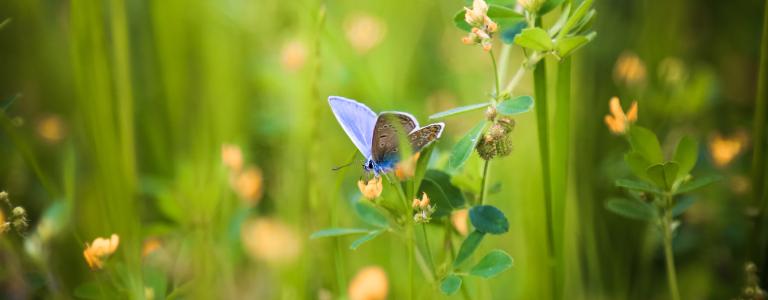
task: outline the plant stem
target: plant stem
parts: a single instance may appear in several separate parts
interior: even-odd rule
[[[495,86],[494,103],[497,101],[500,95],[499,94],[500,90],[499,75],[496,62],[495,57],[492,50],[488,50],[492,62],[494,77]]]
[[[671,229],[672,221],[672,197],[667,195],[664,200],[665,200],[664,218],[662,222],[664,233],[664,248],[668,283],[670,291],[670,296],[672,300],[679,300],[680,298],[677,282],[673,251],[672,250],[672,227]]]
[[[751,240],[756,241],[756,247],[747,247],[755,253],[747,253],[749,258],[753,260],[760,266],[765,266],[765,251],[768,241],[764,230],[768,225],[768,219],[765,215],[765,212],[768,207],[766,196],[768,192],[768,184],[765,179],[765,156],[766,154],[765,147],[768,142],[766,135],[766,116],[768,113],[768,0],[766,0],[765,6],[760,53],[760,60],[755,105],[753,135],[755,140],[753,150],[752,166],[753,180],[753,198],[752,206],[759,209],[760,214],[756,218]]]
[[[481,188],[480,192],[479,205],[484,205],[486,191],[487,189],[487,181],[489,166],[490,160],[485,160],[484,166],[483,169],[483,175],[481,181]]]
[[[512,47],[512,45],[508,44],[504,44],[502,47],[500,56],[499,61],[499,81],[502,82],[505,80],[506,74],[508,69],[507,66]]]
[[[547,238],[548,264],[550,271],[552,290],[557,286],[554,261],[555,253],[553,225],[551,182],[550,156],[549,147],[549,138],[547,100],[546,73],[546,64],[543,59],[536,64],[534,71],[534,86],[536,102],[537,102],[536,108],[539,146],[541,164],[543,181],[543,189],[545,201]]]
[[[505,88],[504,91],[510,94],[519,83],[525,73],[526,69],[526,61],[523,61],[523,62]]]
[[[426,259],[429,266],[432,272],[433,280],[436,276],[435,271],[435,265],[433,259],[428,237],[426,231],[426,225],[425,223],[421,226],[422,230],[422,234],[426,251]]]

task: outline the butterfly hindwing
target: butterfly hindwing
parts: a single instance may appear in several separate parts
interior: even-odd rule
[[[438,139],[441,135],[444,127],[444,123],[435,123],[423,127],[411,132],[408,136],[413,152],[417,152],[424,148],[432,142]]]
[[[370,108],[356,101],[342,97],[330,96],[328,100],[335,117],[346,133],[364,157],[370,157],[372,151],[371,147],[373,140],[373,133],[376,122],[377,116]]]

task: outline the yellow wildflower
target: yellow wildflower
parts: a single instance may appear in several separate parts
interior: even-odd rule
[[[388,290],[388,280],[385,272],[381,267],[375,266],[369,266],[360,270],[351,281],[349,285],[348,292],[349,298],[352,300],[382,300],[387,298]]]
[[[293,40],[284,44],[281,53],[281,63],[284,70],[291,71],[296,71],[302,68],[306,62],[307,56],[307,50],[304,44],[299,40]]]
[[[368,52],[378,45],[385,37],[387,29],[386,24],[377,18],[366,14],[358,14],[347,18],[344,23],[345,34],[347,39],[354,49],[360,54],[364,54]]]
[[[710,137],[708,146],[714,163],[717,167],[726,167],[743,149],[743,147],[746,142],[746,136],[742,131],[730,137],[724,137],[719,133],[715,133]]]
[[[635,54],[631,52],[625,52],[620,55],[615,64],[613,77],[616,82],[622,84],[632,87],[641,85],[645,81],[646,75],[646,67],[642,60]]]
[[[146,239],[143,243],[142,248],[142,257],[146,257],[151,254],[157,250],[161,248],[161,243],[160,239],[154,237]]]
[[[430,205],[430,200],[427,194],[423,193],[421,199],[413,199],[412,207],[417,211],[414,215],[414,221],[417,223],[427,223],[431,220],[431,216],[435,211],[435,207]]]
[[[241,239],[243,247],[247,255],[253,259],[278,264],[285,264],[292,263],[299,257],[301,249],[301,239],[294,229],[275,219],[269,218],[252,218],[245,221],[241,227]]]
[[[262,173],[260,169],[252,166],[246,169],[238,175],[235,184],[236,190],[239,196],[249,205],[255,205],[260,199],[262,195],[263,181]]]
[[[119,244],[119,236],[113,233],[109,239],[98,237],[90,244],[86,244],[86,247],[83,253],[85,259],[87,263],[91,269],[101,269],[103,266],[103,260],[105,259],[115,252]]]
[[[610,131],[615,134],[620,135],[625,134],[630,124],[635,122],[638,117],[638,108],[636,100],[632,102],[630,109],[626,115],[625,114],[622,108],[618,97],[612,97],[609,104],[611,115],[606,115],[604,120]]]
[[[468,226],[467,222],[468,218],[468,209],[462,209],[454,212],[451,216],[451,221],[454,227],[461,235],[466,236],[468,233]]]
[[[480,44],[485,51],[490,51],[492,47],[492,34],[498,31],[498,25],[487,16],[488,8],[489,8],[486,2],[482,0],[474,0],[472,9],[465,7],[465,22],[473,27],[470,33],[461,39],[463,43],[469,45]]]
[[[60,142],[65,136],[66,131],[65,129],[63,120],[59,116],[55,115],[50,115],[43,118],[37,122],[37,132],[40,137],[46,142],[54,144]]]
[[[230,171],[234,172],[238,172],[242,169],[243,165],[243,158],[242,151],[240,147],[236,145],[224,144],[221,151],[222,158],[222,162]]]
[[[383,190],[383,186],[381,177],[375,177],[365,182],[362,180],[358,180],[358,186],[361,192],[364,197],[370,200],[374,199],[380,196]]]
[[[398,179],[402,181],[407,179],[413,177],[415,173],[416,165],[420,156],[420,152],[417,152],[407,159],[396,164],[395,169],[395,174]]]

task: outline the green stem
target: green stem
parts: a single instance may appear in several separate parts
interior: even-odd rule
[[[664,248],[666,264],[666,268],[669,288],[670,292],[670,296],[672,300],[679,300],[680,298],[677,282],[675,265],[674,262],[674,257],[672,249],[672,202],[671,196],[665,196],[665,201],[664,218],[662,222],[664,233]]]
[[[413,273],[414,257],[414,249],[415,251],[414,242],[414,237],[413,226],[409,225],[406,230],[407,230],[407,235],[408,239],[407,243],[408,261],[408,275],[409,279],[408,290],[408,298],[413,300],[414,290],[414,277]]]
[[[757,241],[757,247],[749,247],[749,249],[756,248],[755,253],[757,257],[751,257],[760,266],[764,265],[765,259],[765,250],[768,243],[764,228],[768,226],[765,212],[768,207],[766,195],[766,191],[768,191],[768,184],[765,179],[765,147],[768,142],[766,139],[766,116],[768,113],[768,0],[766,0],[765,6],[760,53],[761,53],[757,86],[757,90],[754,117],[753,135],[755,140],[753,148],[752,170],[753,174],[753,207],[760,209],[760,214],[757,219],[756,228],[753,232],[753,240]]]
[[[479,205],[484,205],[484,202],[486,197],[487,185],[487,181],[489,166],[490,160],[485,160],[484,166],[483,169],[483,175],[481,181],[481,186],[479,198]]]
[[[499,74],[499,80],[500,82],[504,82],[508,68],[507,66],[512,47],[512,45],[508,44],[504,44],[502,47],[500,56],[499,61],[499,66],[500,66],[498,74]]]
[[[551,172],[550,163],[548,118],[546,76],[546,64],[543,59],[535,66],[534,73],[534,86],[536,102],[537,102],[536,108],[539,146],[541,164],[543,181],[543,189],[545,201],[548,257],[548,265],[550,269],[551,282],[553,290],[557,286],[554,268],[554,254],[555,252],[554,241],[552,205],[551,182]]]
[[[436,278],[436,273],[435,275],[436,270],[431,250],[429,243],[429,241],[426,230],[426,225],[425,223],[421,226],[422,230],[422,234],[426,251],[426,259],[431,271],[432,271],[431,275],[433,276],[433,279]]]
[[[499,94],[500,90],[499,75],[496,62],[495,57],[492,50],[488,51],[492,62],[494,77],[495,87],[494,102],[498,99],[500,95]]]
[[[571,80],[571,58],[564,58],[558,63],[554,115],[554,122],[552,130],[551,148],[551,179],[550,183],[551,195],[551,217],[550,224],[553,240],[553,247],[554,267],[556,283],[554,289],[555,299],[562,299],[562,291],[564,279],[564,249],[563,245],[565,210],[568,191],[568,178],[570,162],[570,133],[571,127],[570,120],[571,114],[570,110]]]

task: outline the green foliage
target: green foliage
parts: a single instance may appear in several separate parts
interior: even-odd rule
[[[672,211],[673,217],[677,217],[683,213],[694,204],[696,199],[692,197],[680,197],[675,203],[672,209]]]
[[[569,55],[575,51],[588,43],[593,40],[597,33],[591,33],[589,34],[563,38],[556,41],[555,49],[559,57],[565,57]]]
[[[448,162],[449,168],[455,170],[462,166],[470,156],[479,140],[482,133],[488,123],[486,120],[482,120],[460,139],[453,148]]]
[[[499,114],[506,115],[514,115],[527,112],[533,108],[534,102],[532,96],[518,96],[513,98],[505,100],[500,103],[496,106],[496,109]]]
[[[361,228],[329,228],[327,229],[319,230],[310,235],[310,239],[315,239],[327,237],[331,237],[347,235],[365,233],[369,233],[370,231],[369,229]]]
[[[638,126],[632,126],[628,133],[630,144],[635,153],[636,153],[650,164],[657,164],[662,163],[664,159],[659,142],[655,134],[648,129]]]
[[[651,180],[659,187],[666,191],[670,191],[675,182],[677,173],[679,169],[679,165],[675,162],[667,162],[662,164],[662,163],[653,165],[646,170],[646,173]]]
[[[691,191],[705,186],[722,179],[722,176],[718,175],[709,175],[705,176],[696,177],[686,182],[682,183],[676,191],[678,193],[686,193]]]
[[[378,208],[373,205],[368,201],[356,201],[354,204],[354,208],[357,215],[360,219],[367,224],[372,226],[381,228],[385,228],[389,227],[389,222],[387,218],[383,212]]]
[[[449,274],[443,279],[440,284],[440,291],[446,295],[452,295],[456,293],[460,288],[462,283],[462,279],[458,276],[453,274]]]
[[[690,137],[683,137],[678,143],[673,158],[679,165],[679,172],[676,178],[681,179],[688,175],[695,165],[698,155],[698,143]]]
[[[385,231],[383,230],[374,230],[352,242],[349,247],[351,250],[355,250],[360,246],[365,243],[377,237],[382,233]]]
[[[646,192],[654,194],[660,194],[663,192],[655,186],[645,182],[628,179],[619,179],[615,182],[616,186],[638,191],[642,192]]]
[[[499,27],[499,32],[513,27],[524,18],[524,17],[512,9],[507,7],[495,4],[489,4],[489,8],[487,14]],[[455,26],[463,31],[470,32],[472,28],[465,20],[465,10],[461,9],[454,14],[453,21]]]
[[[458,267],[467,259],[472,255],[479,245],[485,235],[485,233],[475,230],[468,235],[463,242],[456,257],[453,262],[453,267]]]
[[[490,278],[495,276],[513,266],[513,260],[506,252],[496,249],[487,254],[474,266],[470,269],[469,274],[485,278]]]
[[[546,0],[540,7],[537,13],[540,15],[544,15],[563,3],[565,1],[563,0]]]
[[[464,207],[465,203],[465,199],[461,190],[452,184],[450,175],[440,170],[430,169],[426,173],[417,196],[424,192],[427,194],[430,199],[432,204],[436,206],[436,209],[432,216],[434,218],[438,218],[450,215],[453,210]]]
[[[476,229],[476,230],[484,233],[497,234],[506,233],[509,229],[508,221],[505,215],[496,207],[489,205],[481,205],[472,207],[469,211],[469,215],[471,223]]]
[[[636,200],[625,199],[621,198],[615,198],[609,200],[605,203],[605,207],[609,210],[619,215],[629,218],[644,221],[654,220],[659,216],[655,208],[652,204],[647,203]]]
[[[523,29],[521,33],[515,37],[514,42],[522,47],[538,51],[548,51],[553,49],[554,47],[552,40],[547,32],[540,28],[527,28]]]

